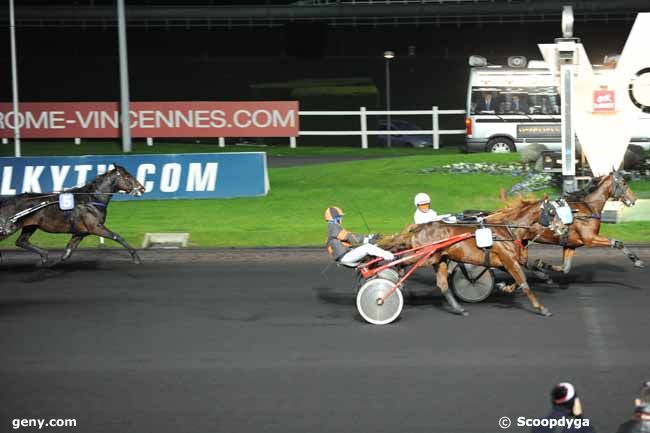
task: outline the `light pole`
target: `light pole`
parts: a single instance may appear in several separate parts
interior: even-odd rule
[[[10,18],[10,33],[11,55],[12,87],[14,134],[14,150],[16,158],[21,156],[20,130],[19,119],[18,96],[18,86],[17,82],[18,80],[17,69],[15,32],[14,1],[10,0],[9,6]]]
[[[390,148],[391,146],[391,141],[390,126],[391,122],[390,109],[391,109],[390,104],[390,60],[395,57],[395,52],[388,50],[383,53],[383,57],[385,58],[385,64],[386,86],[386,110],[388,111],[387,116],[386,122],[387,138],[387,147]]]
[[[125,4],[124,0],[117,0],[118,30],[119,61],[120,77],[120,105],[121,121],[122,143],[122,151],[129,154],[132,150],[132,144],[130,126],[130,100],[129,91],[127,46],[126,33]]]
[[[577,190],[577,182],[575,178],[575,110],[576,103],[575,96],[575,76],[578,66],[578,58],[577,53],[580,40],[573,37],[573,26],[574,20],[572,6],[564,6],[562,17],[562,27],[563,37],[555,40],[558,52],[558,63],[560,78],[562,145],[562,172],[563,178],[562,189],[564,194],[570,193]]]

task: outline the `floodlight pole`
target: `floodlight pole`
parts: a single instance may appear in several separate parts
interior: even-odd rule
[[[124,153],[128,153],[132,151],[132,146],[130,128],[129,88],[128,69],[127,44],[126,37],[126,24],[124,0],[117,0],[118,29],[119,49],[120,81],[120,103],[121,121],[122,149]]]
[[[574,111],[574,83],[578,60],[577,51],[579,39],[573,37],[573,12],[571,6],[564,6],[562,17],[562,25],[563,37],[556,39],[556,46],[560,77],[561,113],[562,173],[563,177],[562,188],[564,194],[576,191],[578,186],[575,177],[575,131],[574,124],[575,120]]]
[[[387,116],[386,120],[387,140],[386,146],[389,148],[391,147],[391,117],[390,112],[391,108],[390,99],[390,61],[395,57],[395,53],[392,51],[385,51],[383,55],[385,59],[385,65],[386,87],[386,104]]]
[[[16,52],[15,31],[14,0],[9,0],[10,28],[11,59],[12,79],[13,112],[14,134],[14,148],[16,157],[20,157],[21,155],[20,130],[19,119],[18,94],[18,87],[17,83],[18,79],[17,70]]]

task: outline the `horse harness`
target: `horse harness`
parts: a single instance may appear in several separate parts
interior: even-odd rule
[[[30,214],[38,211],[46,207],[59,203],[59,200],[45,200],[26,209],[24,209],[7,218],[1,217],[0,215],[0,235],[5,235],[12,232],[16,222],[22,218]],[[71,209],[62,211],[69,225],[71,234],[79,234],[75,228],[75,211],[78,207],[78,205]],[[92,208],[97,211],[101,209],[105,211],[107,204],[99,201],[90,201],[85,203],[80,203],[81,205]],[[58,196],[58,194],[53,194],[49,196]],[[78,195],[82,193],[74,193]]]

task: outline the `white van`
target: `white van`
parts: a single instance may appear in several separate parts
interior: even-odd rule
[[[531,143],[544,143],[549,150],[561,150],[560,133],[561,124],[560,103],[560,96],[552,75],[542,62],[531,61],[528,68],[513,68],[498,66],[473,67],[470,71],[466,105],[466,151],[508,152],[520,151]],[[650,113],[641,113],[630,143],[640,145],[646,150],[650,149]],[[595,69],[597,74],[606,73],[606,69]]]

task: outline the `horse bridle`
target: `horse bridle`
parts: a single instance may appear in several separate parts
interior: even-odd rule
[[[632,204],[624,197],[629,187],[625,181],[622,175],[617,173],[613,173],[613,187],[612,196],[615,200],[619,200],[623,197],[623,202],[627,207]]]

